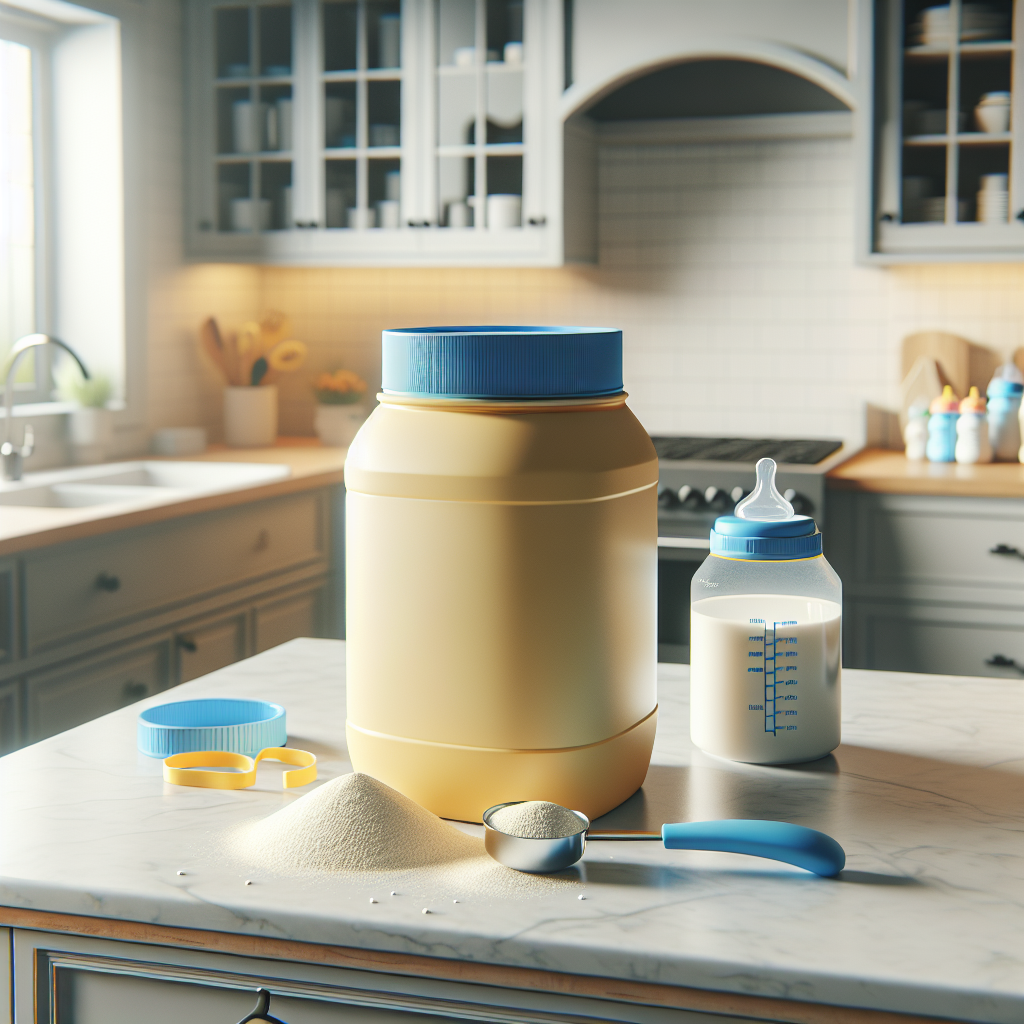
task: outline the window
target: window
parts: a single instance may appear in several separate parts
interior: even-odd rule
[[[120,392],[124,376],[125,312],[120,57],[120,24],[115,18],[60,0],[0,0],[0,369],[5,365],[12,344],[27,333],[52,333],[79,351],[90,370],[110,376]],[[40,348],[20,363],[14,399],[18,403],[51,401],[54,396],[50,361],[58,356],[50,348]]]

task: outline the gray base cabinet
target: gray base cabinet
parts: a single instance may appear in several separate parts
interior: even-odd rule
[[[825,553],[844,582],[844,664],[849,667],[948,674],[1024,677],[1024,502],[1012,499],[888,495],[830,492]]]
[[[640,1005],[607,999],[319,965],[18,929],[13,931],[14,1017],[18,1024],[104,1024],[145,1020],[147,1024],[232,1024],[245,1018],[257,1004],[256,989],[262,987],[271,992],[270,1014],[290,1024],[392,1024],[426,1022],[486,1021],[498,1024],[578,1024],[582,1021],[639,1024],[738,1024],[760,1018]],[[0,1004],[0,1024],[4,1023],[8,1005]]]
[[[0,754],[51,735],[300,636],[337,637],[343,636],[337,578],[341,575],[341,538],[334,535],[342,520],[343,489],[338,486],[288,495],[36,550],[0,563]]]

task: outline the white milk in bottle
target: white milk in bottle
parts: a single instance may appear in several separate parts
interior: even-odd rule
[[[793,515],[792,507],[774,488],[775,462],[763,458],[757,465],[758,482],[755,491],[736,507],[736,515],[719,517],[711,534],[711,553],[693,577],[691,595],[691,739],[703,752],[739,761],[766,764],[791,763],[821,758],[840,743],[841,583],[822,555],[821,536],[810,517]]]

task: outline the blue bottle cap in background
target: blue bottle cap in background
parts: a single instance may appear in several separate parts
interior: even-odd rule
[[[1024,384],[1014,381],[1001,378],[995,378],[988,383],[987,392],[988,397],[1021,397],[1024,393]]]
[[[811,517],[799,516],[778,520],[760,520],[744,519],[733,516],[722,516],[717,519],[710,535],[710,553],[729,558],[749,560],[789,560],[813,557],[822,553],[822,537]]]
[[[602,397],[622,393],[622,332],[616,329],[589,327],[531,326],[454,326],[387,330],[382,333],[382,390],[387,394],[412,397],[507,400]]]

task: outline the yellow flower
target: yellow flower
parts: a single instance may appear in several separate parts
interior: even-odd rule
[[[305,360],[307,353],[307,348],[303,343],[297,340],[292,339],[278,343],[265,355],[270,369],[281,372],[290,372],[299,368]]]

